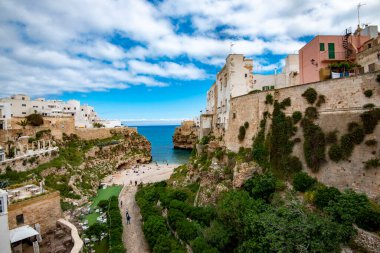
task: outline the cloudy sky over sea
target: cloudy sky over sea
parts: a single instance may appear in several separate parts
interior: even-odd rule
[[[18,93],[30,94],[33,98],[42,96],[52,99],[76,99],[95,106],[101,117],[115,119],[143,119],[147,121],[190,118],[198,114],[205,104],[205,94],[230,51],[230,43],[234,44],[233,53],[242,53],[254,59],[254,73],[272,74],[275,68],[281,68],[286,54],[295,53],[316,34],[342,34],[345,28],[357,26],[356,1],[326,0],[261,1],[255,0],[151,0],[65,0],[61,1],[41,0],[0,0],[0,97]],[[366,5],[361,8],[362,23],[380,24],[380,0],[365,0]]]

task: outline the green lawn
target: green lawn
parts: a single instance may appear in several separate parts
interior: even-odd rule
[[[108,200],[110,197],[114,196],[118,196],[121,190],[122,190],[122,186],[114,186],[103,189],[98,190],[96,197],[93,199],[93,203],[91,204],[91,208],[92,208],[96,207],[101,200]]]
[[[96,197],[93,200],[91,207],[93,209],[92,213],[88,214],[85,219],[89,221],[88,222],[90,226],[97,222],[97,217],[99,217],[99,213],[95,213],[94,208],[95,210],[100,200],[107,200],[111,197],[114,196],[118,196],[121,190],[122,190],[122,186],[113,186],[105,189],[102,189],[98,190]]]

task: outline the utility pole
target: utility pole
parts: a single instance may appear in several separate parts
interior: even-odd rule
[[[361,28],[360,17],[360,10],[361,6],[367,5],[365,4],[359,3],[357,6],[357,10],[358,24],[358,28],[360,29]]]

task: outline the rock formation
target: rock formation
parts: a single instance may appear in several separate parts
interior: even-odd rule
[[[181,125],[182,126],[177,127],[175,130],[172,140],[173,140],[174,148],[181,149],[192,149],[196,143],[198,139],[198,129],[195,125],[194,121],[188,120],[190,121],[183,121]]]

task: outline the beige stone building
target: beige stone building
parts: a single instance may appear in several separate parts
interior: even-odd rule
[[[357,63],[361,65],[362,69],[360,70],[365,73],[372,72],[380,70],[380,36],[376,36],[378,37],[373,38],[365,43],[364,44],[361,51],[357,54]]]

